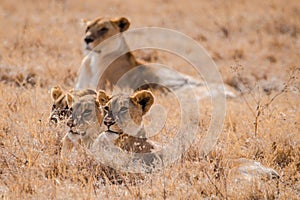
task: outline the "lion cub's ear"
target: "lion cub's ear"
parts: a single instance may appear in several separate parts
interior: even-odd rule
[[[128,19],[124,17],[120,17],[118,18],[112,19],[111,22],[118,27],[119,27],[120,32],[126,31],[129,27],[130,26],[130,22],[129,19]]]
[[[67,104],[70,109],[72,107],[73,99],[73,95],[68,92],[66,95]]]
[[[149,91],[145,90],[141,90],[133,94],[130,98],[131,101],[136,105],[140,105],[142,107],[143,113],[144,114],[148,111],[153,104],[154,102],[154,98],[153,94]]]
[[[63,93],[63,91],[60,86],[56,85],[58,86],[54,86],[51,90],[51,96],[53,101],[57,100]]]
[[[109,96],[104,92],[106,91],[100,90],[99,90],[97,94],[97,100],[101,106],[103,106],[110,100],[110,96]]]

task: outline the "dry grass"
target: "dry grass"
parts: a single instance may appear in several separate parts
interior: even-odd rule
[[[117,199],[131,198],[140,199],[227,199],[300,199],[300,106],[299,56],[300,42],[300,4],[299,0],[281,1],[220,1],[185,1],[184,6],[172,0],[136,1],[79,1],[58,0],[48,1],[16,1],[2,0],[0,4],[0,24],[2,28],[0,32],[0,97],[0,197],[4,199],[47,199],[69,199],[73,198],[88,199],[108,198]],[[83,32],[79,22],[81,18],[93,18],[99,15],[116,16],[125,15],[132,19],[132,27],[157,26],[176,29],[189,35],[202,44],[214,58],[225,81],[243,92],[241,96],[227,101],[227,113],[222,134],[212,153],[206,159],[200,158],[198,140],[180,160],[156,174],[148,174],[143,177],[121,174],[122,184],[113,184],[106,180],[114,174],[109,168],[106,174],[101,171],[106,185],[97,180],[101,173],[89,157],[80,157],[65,163],[59,158],[60,141],[65,129],[50,129],[47,122],[51,102],[49,90],[53,85],[60,84],[66,88],[72,88],[82,57],[80,40]],[[255,160],[276,170],[280,176],[280,181],[272,180],[255,183],[236,184],[230,175],[229,160],[242,157]],[[157,54],[161,63],[172,65],[192,76],[194,71],[185,68],[185,62]],[[200,120],[201,129],[205,131],[210,121],[209,109],[210,103],[203,101],[201,111],[206,115]],[[168,119],[171,126],[177,122],[176,115]],[[139,52],[140,57],[148,58],[147,53]],[[162,104],[170,105],[166,99]],[[169,110],[177,110],[174,106]]]

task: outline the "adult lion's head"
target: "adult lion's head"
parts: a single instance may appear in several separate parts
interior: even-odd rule
[[[108,18],[100,17],[90,21],[88,20],[84,20],[84,21],[86,28],[85,32],[84,41],[85,46],[84,49],[88,50],[92,50],[99,44],[106,39],[121,32],[125,31],[129,28],[130,24],[129,20],[127,18],[123,17],[113,18]]]

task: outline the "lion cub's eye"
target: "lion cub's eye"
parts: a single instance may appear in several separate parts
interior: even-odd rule
[[[102,35],[106,33],[108,30],[108,28],[104,27],[102,28],[98,31],[98,34]]]
[[[125,112],[129,109],[127,107],[121,107],[120,112]]]
[[[88,116],[93,112],[91,110],[87,110],[86,111],[85,110],[83,114],[84,116]]]

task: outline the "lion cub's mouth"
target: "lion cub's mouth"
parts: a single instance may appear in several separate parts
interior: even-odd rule
[[[109,128],[104,132],[116,134],[120,135],[124,133],[123,132],[119,132],[111,130]]]
[[[75,130],[72,128],[71,127],[69,131],[72,135],[73,134],[84,136],[86,135],[86,134],[85,130],[84,132],[79,132]]]

